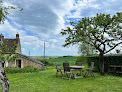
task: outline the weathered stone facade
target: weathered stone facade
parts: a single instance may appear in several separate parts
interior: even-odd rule
[[[8,63],[8,67],[16,67],[23,68],[28,65],[30,65],[36,68],[40,68],[44,66],[43,65],[38,63],[36,63],[32,61],[22,58],[19,58],[15,60],[16,61],[10,62]],[[20,62],[21,64],[21,65],[17,63]]]

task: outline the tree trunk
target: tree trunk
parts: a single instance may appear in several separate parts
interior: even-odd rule
[[[2,64],[1,60],[0,63],[0,78],[1,88],[1,92],[9,92],[9,82],[7,77],[6,72],[3,67]]]
[[[100,75],[104,76],[104,55],[105,54],[101,53],[99,55],[99,63]]]

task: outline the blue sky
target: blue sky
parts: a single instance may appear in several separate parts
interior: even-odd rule
[[[46,44],[46,55],[49,56],[54,56],[73,55],[79,55],[78,52],[78,45],[71,46],[67,47],[62,47],[62,46],[65,42],[66,35],[65,37],[58,33],[60,33],[61,29],[63,29],[70,25],[69,21],[75,21],[79,20],[84,17],[92,17],[96,15],[96,13],[102,13],[114,15],[117,11],[118,12],[122,11],[122,0],[4,0],[4,6],[10,6],[8,5],[21,7],[25,10],[21,11],[17,10],[9,10],[10,14],[6,20],[5,23],[0,25],[0,33],[2,33],[5,37],[6,38],[15,38],[17,31],[20,35],[21,44],[22,52],[23,54],[28,55],[30,50],[30,55],[35,56],[43,56],[43,51],[44,51],[43,47],[44,41]]]

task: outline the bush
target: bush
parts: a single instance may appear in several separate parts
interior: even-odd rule
[[[53,66],[54,64],[54,63],[49,61],[45,59],[46,60],[42,59],[35,59],[38,61],[42,62],[44,64],[45,62],[45,65]]]
[[[86,63],[87,61],[87,56],[81,56],[79,57],[78,57],[75,64],[77,64],[77,62],[81,62]]]
[[[28,65],[29,66],[25,66],[24,68],[10,67],[12,68],[7,67],[6,70],[7,73],[27,73],[41,71],[43,69],[39,68],[36,68],[32,66]]]
[[[39,68],[36,68],[32,66],[28,65],[27,66],[23,68],[23,72],[27,72],[26,73],[30,72],[34,72],[39,70]]]
[[[9,67],[11,68],[7,67],[6,70],[7,73],[21,73],[22,71],[22,69],[21,68],[13,67]]]
[[[104,71],[107,72],[109,67],[109,65],[122,65],[122,56],[120,55],[121,56],[117,56],[113,55],[115,56],[104,56]],[[93,62],[95,63],[94,67],[94,71],[99,72],[100,68],[99,70],[99,57],[98,56],[96,57],[87,57],[88,66],[89,64],[90,66],[92,61]]]

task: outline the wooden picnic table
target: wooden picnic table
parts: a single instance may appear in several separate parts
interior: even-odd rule
[[[122,66],[120,65],[109,65],[108,73],[109,72],[118,73],[122,73]]]
[[[85,66],[70,66],[71,69],[74,69],[74,78],[83,78],[82,74],[82,68],[85,68]],[[81,72],[80,71],[80,76],[77,76],[76,73],[77,70],[80,70]]]

